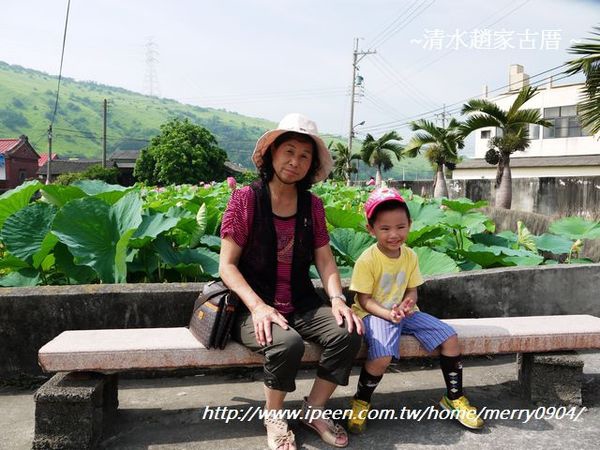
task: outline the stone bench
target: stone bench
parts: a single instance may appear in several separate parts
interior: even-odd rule
[[[41,348],[38,354],[39,364],[45,372],[59,372],[35,393],[36,413],[34,448],[93,448],[99,440],[104,423],[114,415],[118,405],[118,372],[247,366],[261,366],[263,358],[234,342],[230,342],[224,350],[209,350],[203,347],[185,327],[177,328],[123,329],[65,331]],[[600,349],[600,318],[587,315],[512,317],[444,320],[457,330],[463,355],[487,355],[511,353],[518,354],[518,379],[525,396],[534,401],[553,393],[557,402],[581,402],[581,379],[583,363],[572,356],[558,355],[547,353],[587,349]],[[426,357],[431,355],[423,350],[413,337],[403,336],[400,343],[400,354],[404,357]],[[318,362],[321,347],[307,342],[303,361],[309,363]],[[357,359],[365,358],[366,349],[363,345]]]

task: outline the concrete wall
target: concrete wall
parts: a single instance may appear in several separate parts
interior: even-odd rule
[[[589,314],[600,317],[600,299],[598,292],[600,285],[600,263],[587,265],[571,265],[492,269],[434,277],[430,278],[419,291],[419,306],[425,311],[442,318],[453,318],[550,315],[579,314]]]
[[[515,159],[511,156],[511,176],[513,180],[520,178],[537,178],[560,177],[564,178],[573,177],[595,177],[600,176],[600,166],[567,166],[545,167],[516,167],[512,164]],[[482,179],[495,180],[497,171],[496,166],[487,165],[485,168],[479,168],[475,169],[469,168],[458,168],[453,171],[453,178],[457,180],[461,179],[470,180],[475,178]]]
[[[174,283],[166,284],[81,285],[77,286],[51,286],[28,288],[0,288],[0,378],[13,378],[22,374],[38,376],[41,372],[37,365],[37,350],[44,344],[62,332],[69,329],[91,329],[169,327],[186,325],[189,320],[194,302],[202,288],[200,283]]]
[[[5,288],[0,291],[0,378],[16,378],[23,375],[29,376],[42,375],[37,363],[37,350],[65,329],[97,329],[186,326],[195,300],[202,287],[199,283],[184,284],[147,284],[60,286],[25,288]],[[497,269],[430,278],[420,291],[419,303],[422,309],[442,318],[566,314],[592,314],[600,317],[600,303],[597,290],[600,285],[600,264],[590,265],[504,269]]]
[[[576,215],[594,219],[600,219],[600,177],[590,177],[528,178],[512,179],[513,196],[511,210],[531,212],[557,217]],[[447,180],[450,198],[466,197],[472,200],[488,200],[493,207],[495,197],[494,180],[477,179],[479,180]],[[419,181],[415,182],[407,181],[389,183],[395,186],[410,188],[415,194],[432,196],[432,183]]]

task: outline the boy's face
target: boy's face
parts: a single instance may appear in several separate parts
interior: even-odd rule
[[[391,210],[379,212],[373,226],[367,225],[368,230],[377,240],[379,248],[390,256],[396,256],[401,246],[406,242],[410,229],[411,222],[403,209],[398,208]]]

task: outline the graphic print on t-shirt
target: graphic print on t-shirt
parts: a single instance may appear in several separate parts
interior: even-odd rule
[[[401,271],[396,274],[390,273],[383,273],[380,279],[379,284],[380,293],[384,298],[382,304],[385,308],[390,309],[396,303],[400,300],[390,296],[390,295],[395,287],[396,289],[404,283],[406,278],[406,273],[403,271]]]

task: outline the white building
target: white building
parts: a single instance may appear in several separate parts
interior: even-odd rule
[[[522,152],[518,151],[511,155],[511,173],[513,178],[584,176],[600,176],[600,136],[590,136],[582,129],[576,113],[577,105],[581,98],[583,83],[554,86],[551,81],[544,86],[539,87],[538,93],[523,107],[529,109],[538,108],[545,119],[553,123],[552,127],[531,126],[529,135],[531,140],[529,148]],[[496,166],[489,165],[484,158],[487,151],[489,139],[497,134],[498,130],[494,128],[483,128],[474,132],[475,136],[475,151],[474,158],[459,164],[453,174],[453,179],[494,179],[496,174]],[[529,78],[520,65],[511,65],[509,77],[510,91],[490,100],[504,110],[508,110],[522,87],[528,85]]]

